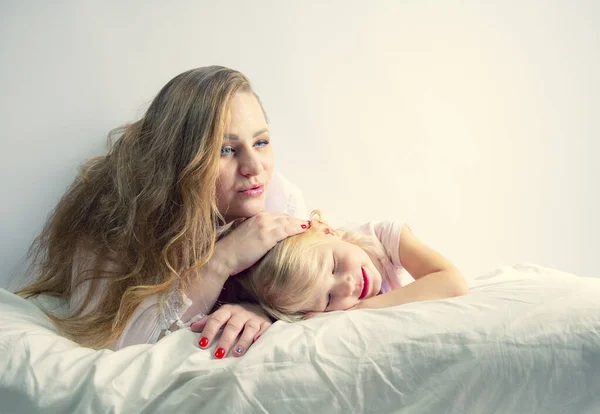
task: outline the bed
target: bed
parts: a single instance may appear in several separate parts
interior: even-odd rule
[[[153,345],[135,345],[116,352],[108,350],[97,351],[83,348],[60,336],[38,306],[54,306],[49,301],[28,301],[0,289],[0,412],[15,413],[161,413],[168,412],[219,413],[600,413],[600,279],[584,278],[535,265],[525,264],[502,267],[471,281],[471,295],[452,299],[409,304],[389,309],[331,313],[299,323],[276,322],[242,358],[213,359],[212,352],[198,349],[198,335],[188,330],[177,331]]]

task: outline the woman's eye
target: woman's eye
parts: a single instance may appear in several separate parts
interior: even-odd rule
[[[334,256],[333,261],[333,265],[332,274],[335,274],[337,270],[337,262]]]
[[[230,146],[226,146],[221,148],[221,156],[224,156],[229,155],[233,153],[233,148]]]
[[[255,146],[261,147],[265,146],[269,144],[269,141],[267,140],[260,140],[255,143]]]

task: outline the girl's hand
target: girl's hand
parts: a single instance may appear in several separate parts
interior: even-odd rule
[[[247,350],[272,324],[270,320],[258,305],[244,303],[242,304],[226,304],[222,306],[216,311],[197,322],[192,323],[190,327],[193,332],[203,332],[198,345],[202,348],[207,348],[210,344],[219,330],[224,327],[222,334],[218,342],[215,357],[221,359],[228,354],[233,345],[232,353],[234,357],[241,357]]]
[[[307,227],[308,221],[284,214],[276,214],[263,212],[247,219],[229,234],[217,242],[212,260],[221,261],[231,276],[237,274],[253,265],[280,241],[290,236],[303,232]]]

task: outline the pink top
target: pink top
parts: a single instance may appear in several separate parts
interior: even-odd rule
[[[382,221],[378,222],[369,222],[358,227],[358,231],[366,235],[376,238],[382,245],[385,251],[386,255],[381,261],[383,267],[382,272],[383,281],[380,293],[383,293],[400,288],[414,281],[412,277],[403,267],[400,260],[399,253],[400,234],[404,223],[399,221]]]
[[[130,345],[146,343],[155,343],[163,332],[168,335],[170,326],[175,322],[180,328],[187,326],[205,315],[199,315],[187,321],[181,321],[181,317],[187,308],[191,305],[191,301],[185,297],[179,288],[164,294],[150,296],[142,302],[128,322],[122,334],[110,349],[117,350]],[[299,189],[277,172],[274,172],[266,198],[265,205],[265,211],[276,213],[284,213],[305,219],[307,214],[303,196]],[[84,282],[72,293],[69,303],[69,313],[73,313],[85,298],[90,282]],[[74,264],[72,274],[73,278],[82,271],[93,267],[94,255],[81,253]],[[98,305],[100,297],[91,300],[84,308],[84,314],[94,311]],[[105,281],[99,280],[99,291],[102,291],[102,285]]]

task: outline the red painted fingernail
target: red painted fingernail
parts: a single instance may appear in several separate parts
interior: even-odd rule
[[[260,337],[262,335],[258,335],[255,339],[256,342]]]
[[[207,346],[208,346],[209,341],[208,340],[206,337],[202,337],[199,342],[199,346],[203,348]]]
[[[302,224],[301,227],[302,229],[306,229],[307,227],[307,225],[306,224]]]
[[[221,347],[217,349],[214,355],[216,358],[221,359],[225,356],[225,352],[224,348]]]

